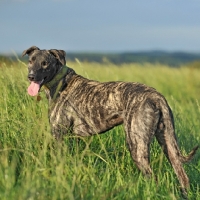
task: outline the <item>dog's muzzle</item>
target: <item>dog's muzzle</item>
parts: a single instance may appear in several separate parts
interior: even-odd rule
[[[28,80],[30,81],[34,81],[35,79],[35,75],[33,73],[29,73],[31,74],[28,74]]]

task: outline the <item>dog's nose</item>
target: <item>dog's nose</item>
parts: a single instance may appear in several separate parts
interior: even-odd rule
[[[28,77],[29,81],[34,81],[35,77],[34,74],[29,74]]]

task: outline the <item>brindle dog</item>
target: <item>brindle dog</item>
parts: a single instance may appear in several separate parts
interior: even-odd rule
[[[131,155],[137,166],[145,175],[151,176],[152,172],[150,165],[150,145],[154,135],[162,148],[166,156],[174,169],[184,193],[189,186],[189,180],[181,163],[190,161],[198,148],[198,146],[193,149],[187,157],[182,155],[177,144],[174,127],[174,121],[172,112],[165,98],[158,92],[155,89],[139,83],[125,82],[110,82],[102,83],[88,79],[76,74],[74,70],[66,66],[65,53],[63,50],[50,49],[52,50],[40,50],[37,46],[33,46],[23,52],[22,56],[28,54],[29,58],[28,71],[28,78],[31,83],[28,89],[28,93],[33,96],[37,95],[41,87],[45,85],[45,90],[49,103],[49,119],[53,135],[58,139],[64,134],[68,134],[70,129],[74,134],[81,136],[89,136],[105,132],[120,124],[124,124],[127,142]]]

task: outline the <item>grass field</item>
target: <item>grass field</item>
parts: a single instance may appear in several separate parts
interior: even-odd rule
[[[117,127],[105,134],[87,138],[81,138],[79,145],[75,136],[65,137],[62,143],[56,142],[50,133],[47,115],[48,104],[43,92],[41,92],[42,100],[38,102],[27,94],[28,83],[26,66],[21,61],[10,65],[3,63],[0,68],[0,89],[1,93],[0,100],[0,200],[59,200],[63,199],[70,200],[78,199],[91,200],[109,200],[136,199],[140,200],[181,199],[179,189],[179,185],[171,166],[163,155],[159,146],[155,140],[151,147],[151,164],[154,172],[158,178],[158,184],[153,180],[149,180],[143,177],[134,164],[129,154],[125,141],[124,131],[122,126]],[[166,66],[146,64],[141,65],[137,64],[125,64],[120,66],[116,66],[111,64],[84,63],[74,62],[67,65],[74,68],[76,72],[88,78],[103,81],[116,80],[140,82],[153,87],[165,95],[174,113],[176,132],[182,152],[185,154],[190,151],[192,147],[200,143],[200,70],[193,68],[182,67],[180,68],[170,68]],[[185,169],[191,181],[191,189],[189,192],[189,199],[200,199],[200,150],[191,163],[185,165]]]

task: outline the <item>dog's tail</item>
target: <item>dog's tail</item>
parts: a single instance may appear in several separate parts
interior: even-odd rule
[[[160,119],[158,123],[158,132],[156,133],[156,137],[158,141],[163,148],[164,152],[167,156],[174,151],[178,157],[179,160],[183,163],[190,162],[196,153],[199,147],[199,145],[195,146],[190,153],[186,156],[182,155],[182,154],[178,146],[177,139],[176,140],[174,121],[173,114],[165,99],[163,98],[160,103],[159,108],[160,106],[161,115]]]
[[[182,189],[187,190],[188,187],[189,189],[189,179],[182,165],[182,164],[191,160],[195,154],[199,146],[197,146],[187,155],[189,156],[183,156],[179,148],[176,137],[175,133],[175,129],[173,115],[171,110],[166,101],[164,97],[159,99],[159,103],[160,117],[159,121],[157,125],[157,130],[155,134],[156,138],[163,149],[164,153],[171,164],[176,174],[182,188]]]
[[[186,163],[192,160],[197,151],[199,147],[199,145],[198,145],[194,147],[190,153],[186,156],[180,155],[180,158],[182,163]]]

